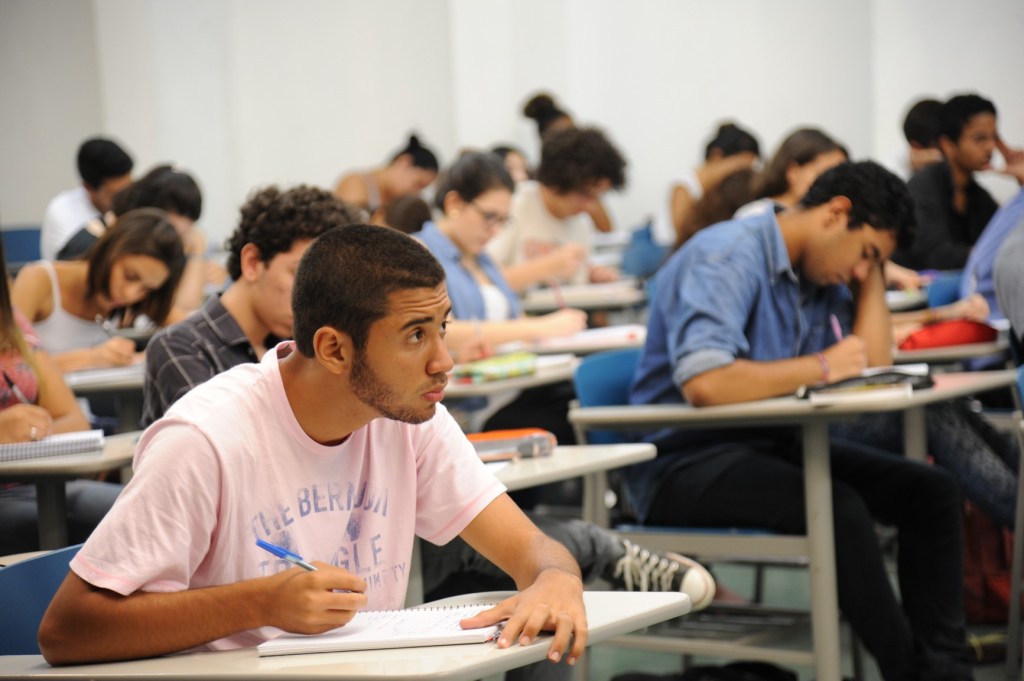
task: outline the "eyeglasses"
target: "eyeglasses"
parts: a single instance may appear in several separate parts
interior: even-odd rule
[[[490,211],[483,209],[471,200],[468,204],[476,210],[484,220],[487,226],[492,229],[507,226],[511,221],[511,216]]]

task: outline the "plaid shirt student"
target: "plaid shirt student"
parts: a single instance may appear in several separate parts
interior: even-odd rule
[[[158,332],[149,342],[146,352],[146,371],[143,394],[144,400],[141,427],[147,427],[162,416],[172,404],[195,387],[230,368],[241,364],[257,362],[259,358],[240,326],[223,305],[218,296],[211,298],[198,310],[185,320]],[[268,336],[265,347],[274,347],[280,339]]]

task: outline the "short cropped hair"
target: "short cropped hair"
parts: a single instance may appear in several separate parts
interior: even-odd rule
[[[909,110],[904,120],[903,127],[904,136],[908,143],[915,143],[923,148],[937,148],[940,129],[941,112],[944,104],[936,99],[923,99],[914,104]]]
[[[300,185],[288,190],[282,190],[276,186],[269,186],[255,191],[241,208],[239,224],[226,243],[228,252],[227,269],[233,279],[238,280],[241,276],[241,251],[250,242],[256,246],[264,263],[269,263],[276,255],[290,251],[296,241],[316,238],[329,229],[361,221],[361,213],[323,189],[306,185]]]
[[[198,221],[202,211],[202,193],[194,178],[181,167],[169,164],[163,164],[155,167],[144,176],[116,194],[112,206],[113,213],[119,216],[131,210],[146,207],[156,208],[181,215],[193,221]]]
[[[94,189],[98,189],[107,179],[120,177],[129,174],[133,167],[133,160],[117,143],[109,139],[98,137],[88,139],[81,144],[77,153],[76,163],[79,175],[85,184]]]
[[[347,334],[358,351],[366,347],[371,325],[389,313],[389,296],[396,291],[420,288],[436,288],[445,282],[445,273],[441,265],[420,242],[392,228],[365,224],[354,224],[327,231],[315,240],[303,256],[296,273],[292,299],[294,337],[298,353],[311,358],[315,353],[313,342],[315,333],[321,328],[327,326]]]
[[[97,294],[110,295],[110,279],[113,266],[122,257],[136,255],[152,257],[165,265],[169,273],[163,285],[149,294],[146,298],[128,308],[125,314],[133,318],[143,313],[158,325],[162,325],[170,312],[186,261],[183,244],[180,237],[164,211],[153,208],[141,208],[126,213],[117,220],[90,249],[84,257],[88,260],[87,287],[86,296],[90,298]]]
[[[540,183],[560,193],[584,190],[590,185],[604,179],[610,180],[613,189],[621,189],[625,184],[625,171],[626,162],[619,151],[598,128],[584,127],[553,131],[544,138],[537,178]]]
[[[973,93],[968,93],[954,96],[944,103],[941,111],[940,124],[940,134],[954,142],[959,142],[964,128],[975,115],[987,113],[997,116],[996,108],[991,101]]]
[[[847,229],[857,229],[867,224],[875,229],[895,232],[896,243],[902,247],[908,245],[911,232],[915,224],[914,202],[904,182],[898,177],[877,163],[870,161],[846,162],[824,172],[817,178],[799,204],[803,208],[812,208],[826,203],[836,196],[845,196],[852,204]]]

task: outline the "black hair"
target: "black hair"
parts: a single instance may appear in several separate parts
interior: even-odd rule
[[[229,253],[226,265],[230,276],[237,281],[241,276],[241,251],[248,243],[256,246],[264,263],[269,263],[276,255],[290,251],[296,241],[316,238],[329,229],[361,221],[361,213],[323,189],[305,185],[300,185],[288,190],[282,190],[276,186],[270,186],[254,191],[240,209],[239,224],[226,242],[226,248]]]
[[[445,282],[445,273],[441,265],[420,242],[396,230],[386,227],[363,224],[354,224],[327,231],[313,242],[301,259],[295,276],[292,299],[294,337],[298,352],[307,357],[314,357],[314,336],[320,328],[327,326],[347,334],[358,351],[366,347],[371,325],[389,313],[389,296],[396,291],[419,288],[436,288]]]
[[[551,124],[563,118],[571,119],[570,115],[558,106],[551,95],[543,92],[535,95],[528,100],[523,109],[523,115],[535,121],[539,136],[543,138]]]
[[[471,202],[489,190],[503,188],[514,191],[514,183],[501,158],[496,154],[489,152],[467,152],[461,156],[440,175],[435,195],[435,204],[439,209],[444,210],[444,200],[448,193],[454,191],[463,201]]]
[[[852,204],[848,220],[848,229],[856,229],[866,224],[877,230],[894,231],[898,246],[906,248],[915,222],[914,203],[905,183],[897,176],[872,160],[859,162],[845,162],[821,174],[798,204],[805,209],[824,204],[836,196],[845,196]]]
[[[903,123],[903,131],[905,139],[909,143],[916,144],[923,148],[937,148],[943,103],[934,99],[922,99],[914,104],[907,113]]]
[[[116,194],[112,203],[112,209],[115,215],[119,216],[131,210],[147,207],[156,208],[181,215],[195,221],[199,219],[202,209],[202,192],[193,177],[178,166],[164,163],[153,168],[144,176]]]
[[[147,297],[125,310],[125,320],[134,319],[143,313],[158,325],[163,325],[172,307],[175,293],[185,266],[184,247],[180,237],[164,211],[156,208],[141,208],[127,212],[118,219],[89,250],[83,258],[88,260],[88,267],[86,297],[90,298],[98,294],[109,295],[110,276],[114,264],[123,256],[138,255],[151,257],[166,265],[169,276],[161,287],[151,292]]]
[[[705,150],[705,160],[709,159],[714,149],[719,149],[723,157],[731,156],[742,153],[751,153],[760,158],[759,142],[753,134],[733,123],[724,123],[718,129],[715,135],[708,143]]]
[[[415,134],[410,134],[408,141],[405,147],[394,154],[389,162],[393,163],[400,157],[407,154],[411,157],[413,167],[419,168],[436,172],[439,170],[439,164],[436,155],[428,148],[422,145]]]
[[[991,101],[973,93],[968,93],[954,96],[945,102],[942,107],[940,121],[940,134],[954,142],[959,142],[964,128],[975,115],[987,113],[996,116],[997,114],[995,106]]]
[[[77,153],[76,163],[79,175],[85,184],[94,190],[99,189],[107,179],[121,177],[130,173],[133,167],[133,160],[117,143],[109,139],[100,137],[96,137],[85,140],[80,146]]]
[[[509,155],[513,153],[518,154],[525,157],[519,149],[510,145],[497,145],[490,148],[491,153],[495,154],[503,160]]]
[[[591,184],[606,178],[615,190],[625,186],[625,171],[626,160],[598,128],[586,127],[554,131],[544,139],[539,167],[536,174],[539,182],[559,193],[564,193],[586,189]]]
[[[812,162],[820,155],[834,151],[840,151],[848,158],[849,154],[844,146],[822,131],[814,128],[803,128],[793,132],[784,140],[771,159],[755,180],[754,187],[754,194],[756,198],[772,197],[784,194],[789,190],[787,172],[792,164],[802,166]]]

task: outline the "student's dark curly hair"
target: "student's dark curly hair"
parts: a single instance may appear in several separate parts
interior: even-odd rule
[[[954,142],[959,142],[964,128],[975,115],[987,113],[996,117],[997,113],[994,104],[989,100],[976,94],[970,93],[953,96],[944,103],[940,115],[940,134]]]
[[[307,185],[300,185],[288,190],[282,190],[276,186],[271,186],[255,191],[241,208],[239,224],[225,245],[229,253],[227,268],[230,276],[237,281],[241,276],[241,250],[251,242],[258,248],[263,262],[268,263],[278,254],[290,251],[295,241],[305,239],[314,239],[331,228],[361,221],[363,217],[357,209],[344,203],[325,190]]]
[[[420,242],[391,228],[364,224],[355,224],[328,231],[314,241],[303,256],[296,273],[292,295],[293,327],[297,350],[305,357],[313,357],[315,353],[313,341],[317,331],[326,325],[347,334],[358,351],[366,347],[371,325],[389,313],[389,296],[396,291],[418,288],[436,288],[445,282],[445,272],[441,265]]]
[[[590,127],[553,131],[543,142],[540,162],[537,172],[537,178],[540,183],[560,193],[584,190],[590,185],[603,179],[609,180],[613,189],[621,189],[625,184],[625,170],[626,162],[620,153],[599,129]]]
[[[799,204],[803,208],[812,208],[826,203],[836,196],[845,196],[852,203],[847,229],[857,229],[866,224],[875,229],[895,232],[897,245],[902,248],[907,247],[915,224],[914,203],[905,183],[898,177],[877,163],[870,161],[845,162],[823,173],[817,178]]]

